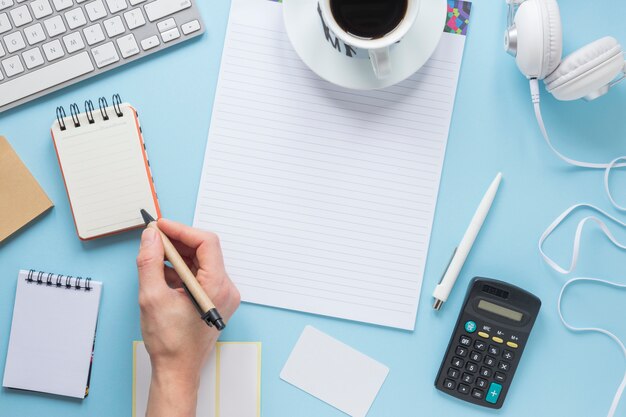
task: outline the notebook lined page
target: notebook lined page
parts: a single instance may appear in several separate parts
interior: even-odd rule
[[[112,107],[108,108],[109,120],[105,121],[99,111],[92,112],[96,123],[90,124],[85,114],[79,115],[81,127],[74,127],[71,117],[64,120],[68,130],[61,131],[56,122],[53,128],[53,136],[76,224],[80,237],[84,239],[138,226],[144,224],[139,212],[142,207],[156,217],[157,212],[151,186],[151,179],[148,174],[140,137],[138,122],[131,107],[125,104],[121,106],[125,117],[117,117]]]
[[[227,267],[244,301],[413,330],[465,37],[444,33],[435,55],[417,74],[396,86],[378,92],[350,91],[321,80],[300,61],[284,32],[281,5],[275,2],[233,0],[195,214],[194,226],[219,233]]]

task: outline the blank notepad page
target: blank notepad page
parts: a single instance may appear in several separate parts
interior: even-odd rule
[[[433,58],[415,75],[396,86],[380,91],[351,91],[321,80],[300,61],[284,32],[281,4],[267,1],[233,0],[193,225],[219,233],[228,270],[245,301],[413,330],[465,38],[445,32]]]

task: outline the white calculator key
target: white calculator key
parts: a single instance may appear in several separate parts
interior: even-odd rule
[[[106,1],[111,13],[116,13],[127,8],[128,6],[126,2],[126,0],[106,0]]]
[[[51,6],[48,0],[34,0],[31,2],[31,6],[34,15],[36,19],[40,19],[44,17],[49,16],[53,11]]]
[[[144,19],[143,13],[140,8],[137,8],[124,13],[124,17],[129,28],[131,30],[146,24],[145,17]]]
[[[198,20],[194,20],[189,22],[182,25],[181,27],[183,34],[187,35],[194,32],[198,31],[200,28],[200,24]]]
[[[72,30],[84,25],[88,22],[87,21],[82,8],[76,8],[65,13],[65,17],[69,27]]]
[[[8,32],[12,27],[7,14],[6,13],[2,13],[1,15],[0,13],[0,34]]]
[[[105,36],[100,24],[95,24],[84,29],[83,32],[86,40],[89,45],[93,45],[104,40]]]
[[[107,33],[110,38],[114,37],[120,34],[125,32],[125,28],[120,16],[115,16],[114,18],[108,19],[103,22]]]
[[[0,0],[0,10],[4,10],[14,5],[13,0]]]
[[[46,38],[42,25],[39,23],[28,27],[24,29],[24,33],[26,37],[29,44],[32,45],[36,44],[36,43],[44,41]]]
[[[57,39],[50,42],[42,45],[45,54],[48,61],[52,61],[60,58],[64,56],[64,51],[59,40]]]
[[[134,36],[133,34],[128,34],[130,35],[123,36],[117,39],[117,43],[123,58],[127,58],[134,55],[138,54],[140,51]]]
[[[152,22],[187,8],[191,7],[191,0],[180,0],[176,1],[170,0],[157,0],[149,3],[144,6],[148,19]]]
[[[141,3],[145,2],[147,0],[129,0],[130,4],[133,6],[134,6]]]
[[[144,50],[148,50],[153,48],[159,46],[160,42],[157,36],[156,35],[145,39],[141,41],[141,45]]]
[[[93,21],[100,19],[106,16],[107,14],[104,4],[101,0],[97,0],[92,2],[85,5],[85,10],[86,10],[90,20]]]
[[[49,36],[53,37],[59,34],[66,32],[66,28],[62,18],[59,14],[53,17],[44,21],[45,26]]]
[[[86,46],[85,45],[79,32],[75,32],[63,37],[63,41],[68,52],[68,53],[72,53],[82,49]]]
[[[25,4],[21,6],[14,9],[10,12],[12,18],[15,26],[19,27],[32,22],[32,17],[28,8]]]
[[[39,48],[36,48],[29,50],[22,53],[22,57],[28,69],[34,68],[44,64],[44,60],[41,52]]]
[[[24,71],[22,64],[18,56],[13,56],[3,61],[2,60],[2,65],[8,77],[18,74]]]
[[[158,23],[157,25],[159,32],[164,32],[173,28],[176,27],[176,23],[174,19],[175,18],[171,18],[169,19],[168,19]]]
[[[6,54],[1,42],[0,43],[0,57],[2,57]]]
[[[94,48],[93,47],[92,51],[96,64],[100,68],[106,66],[119,61],[119,57],[115,48],[113,42],[109,42]]]
[[[164,43],[166,43],[176,39],[180,37],[180,33],[177,27],[161,34]]]
[[[12,53],[26,47],[24,40],[20,32],[15,32],[8,35],[3,38],[8,52]]]
[[[53,0],[54,6],[57,11],[61,11],[69,8],[73,6],[73,4],[72,0]]]

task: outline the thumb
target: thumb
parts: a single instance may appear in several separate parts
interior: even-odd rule
[[[136,260],[137,264],[139,279],[139,287],[140,291],[158,291],[167,286],[165,282],[164,271],[164,250],[162,242],[158,232],[152,228],[147,228],[142,232],[141,242],[138,255]]]

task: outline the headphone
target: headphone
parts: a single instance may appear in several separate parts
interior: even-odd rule
[[[553,145],[545,127],[540,108],[540,91],[538,81],[543,80],[547,91],[557,99],[563,101],[582,99],[589,101],[605,95],[610,88],[626,78],[626,63],[621,45],[612,37],[601,38],[579,49],[562,59],[562,28],[559,7],[556,0],[506,0],[508,8],[507,28],[505,32],[505,50],[511,55],[515,57],[518,68],[529,79],[531,95],[537,121],[541,132],[548,146],[563,161],[571,165],[579,167],[605,170],[604,189],[612,205],[619,210],[626,211],[626,207],[618,205],[611,194],[609,184],[610,171],[614,168],[626,168],[626,156],[620,156],[607,163],[586,162],[573,159],[562,154]]]

